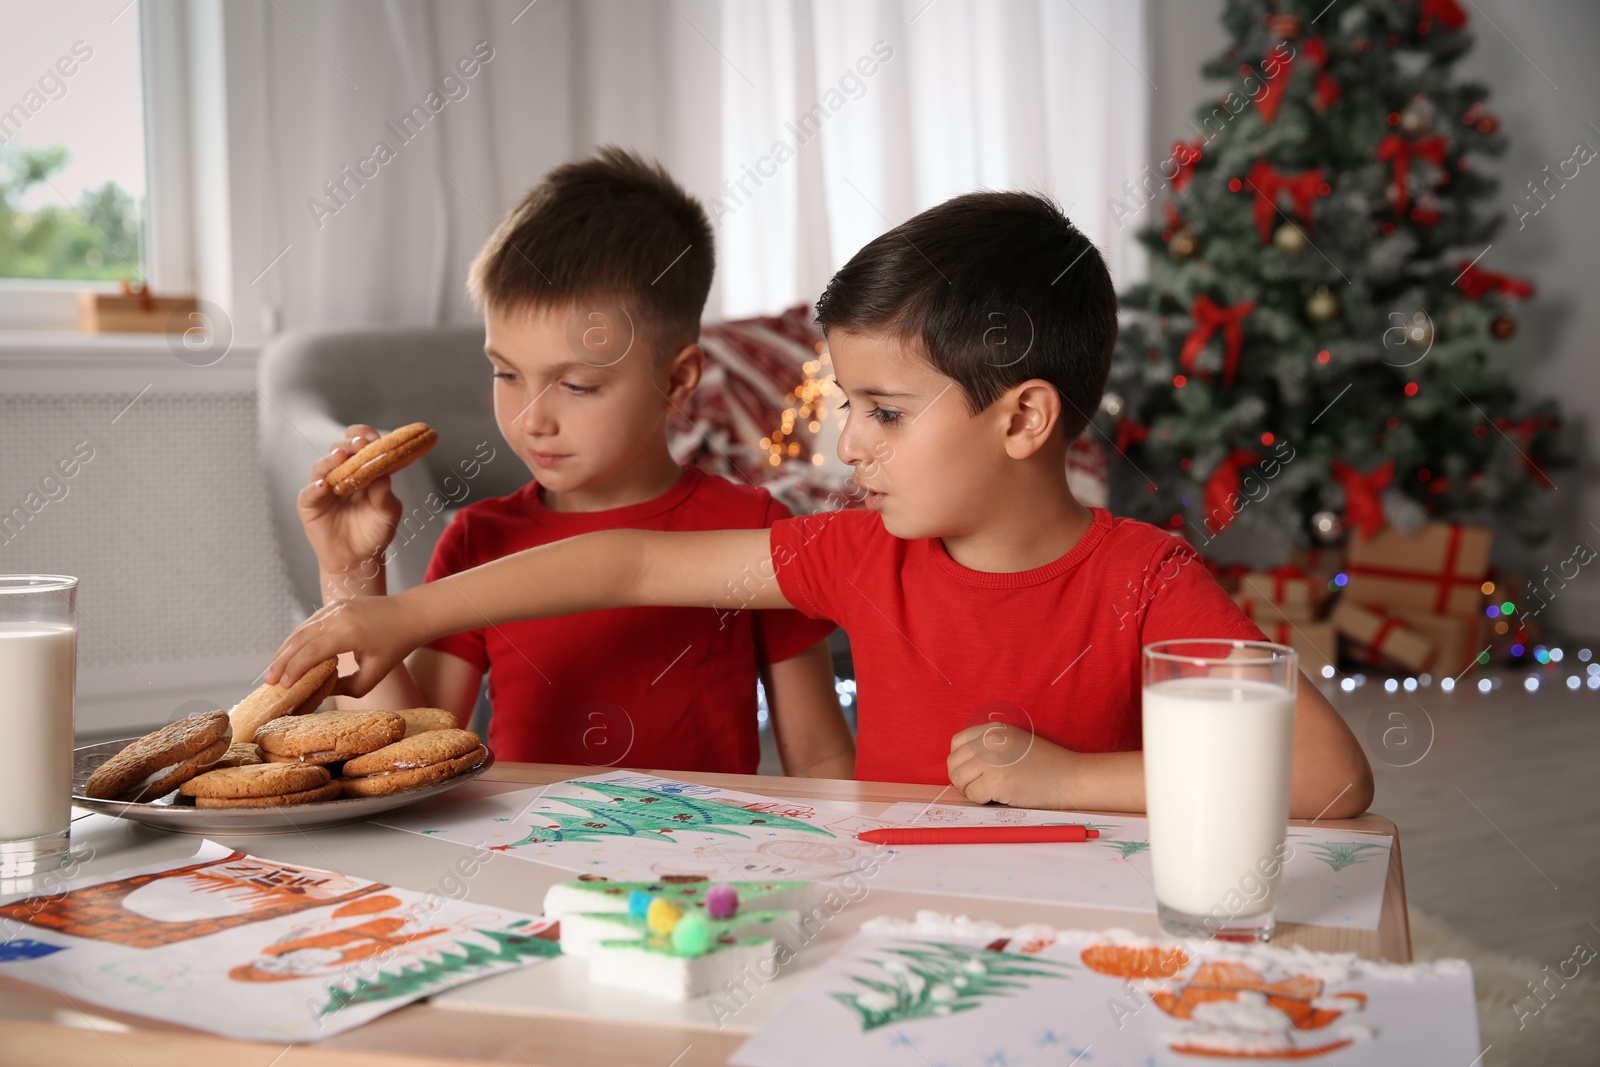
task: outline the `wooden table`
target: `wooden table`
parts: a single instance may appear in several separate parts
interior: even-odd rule
[[[416,1003],[315,1045],[284,1046],[235,1041],[71,1001],[63,994],[0,976],[0,1064],[109,1067],[364,1067],[375,1064],[521,1064],[529,1067],[604,1064],[680,1067],[722,1064],[751,1031],[705,1025],[640,1023],[561,1012],[508,1009],[505,1003],[484,1007],[482,989],[511,975],[484,979],[427,1003]],[[298,834],[219,838],[222,843],[271,859],[325,868],[425,892],[467,847],[370,824]],[[970,914],[1006,924],[1040,922],[1064,928],[1099,929],[1116,926],[1155,936],[1160,932],[1154,914],[902,892],[875,889],[839,913],[814,950],[820,958],[840,947],[866,919],[885,914],[908,917],[919,908]],[[1357,953],[1364,957],[1410,962],[1411,952],[1398,833],[1390,820],[1370,814],[1351,820],[1318,822],[1322,828],[1395,835],[1378,931],[1280,924],[1273,943]],[[665,776],[757,794],[808,799],[874,814],[900,801],[962,805],[967,803],[949,787],[654,771]],[[156,831],[104,816],[88,815],[74,824],[74,849],[94,852],[81,869],[93,875],[192,855],[198,839]],[[495,855],[472,881],[469,899],[538,914],[546,887],[570,877],[568,871]],[[503,762],[463,789],[499,792],[592,774],[597,768]],[[773,983],[773,994],[786,982],[799,982],[786,974]]]

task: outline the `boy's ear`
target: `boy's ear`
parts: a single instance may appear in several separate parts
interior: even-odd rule
[[[1004,446],[1008,455],[1014,459],[1025,459],[1044,447],[1055,435],[1061,422],[1062,402],[1059,393],[1053,385],[1042,380],[1034,379],[1017,385],[1000,399],[1005,417]]]
[[[664,366],[665,381],[663,391],[667,399],[675,406],[681,407],[696,389],[703,373],[705,356],[702,348],[697,344],[688,344],[668,358]]]

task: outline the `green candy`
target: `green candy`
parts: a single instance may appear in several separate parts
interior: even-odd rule
[[[679,954],[689,956],[699,956],[709,951],[713,944],[714,938],[710,922],[703,916],[695,912],[688,912],[674,926],[670,934],[673,950]]]

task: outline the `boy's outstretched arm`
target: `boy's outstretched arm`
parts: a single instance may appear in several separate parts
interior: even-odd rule
[[[788,659],[761,666],[760,673],[767,699],[771,723],[784,773],[792,777],[852,779],[854,775],[855,746],[837,699],[831,652],[826,639]]]
[[[1006,723],[975,726],[953,736],[948,766],[952,784],[970,800],[1019,806],[1063,810],[1104,810],[1142,812],[1146,810],[1142,752],[1079,753],[1054,744]],[[1346,819],[1367,811],[1375,792],[1371,768],[1356,738],[1312,681],[1303,674],[1297,687],[1289,812],[1293,819]]]
[[[357,673],[340,681],[339,693],[363,696],[413,649],[448,634],[489,625],[625,606],[703,606],[730,609],[791,608],[779,589],[772,562],[768,529],[748,530],[677,532],[614,530],[595,532],[526,550],[392,596],[354,598],[327,605],[296,629],[283,644],[264,676],[268,682],[292,682],[317,662],[346,651],[356,655]]]

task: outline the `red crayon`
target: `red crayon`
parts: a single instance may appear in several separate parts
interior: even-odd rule
[[[858,840],[879,844],[902,845],[944,844],[1080,842],[1099,837],[1099,831],[1080,825],[936,827],[918,828],[908,827],[868,830],[857,833]]]

